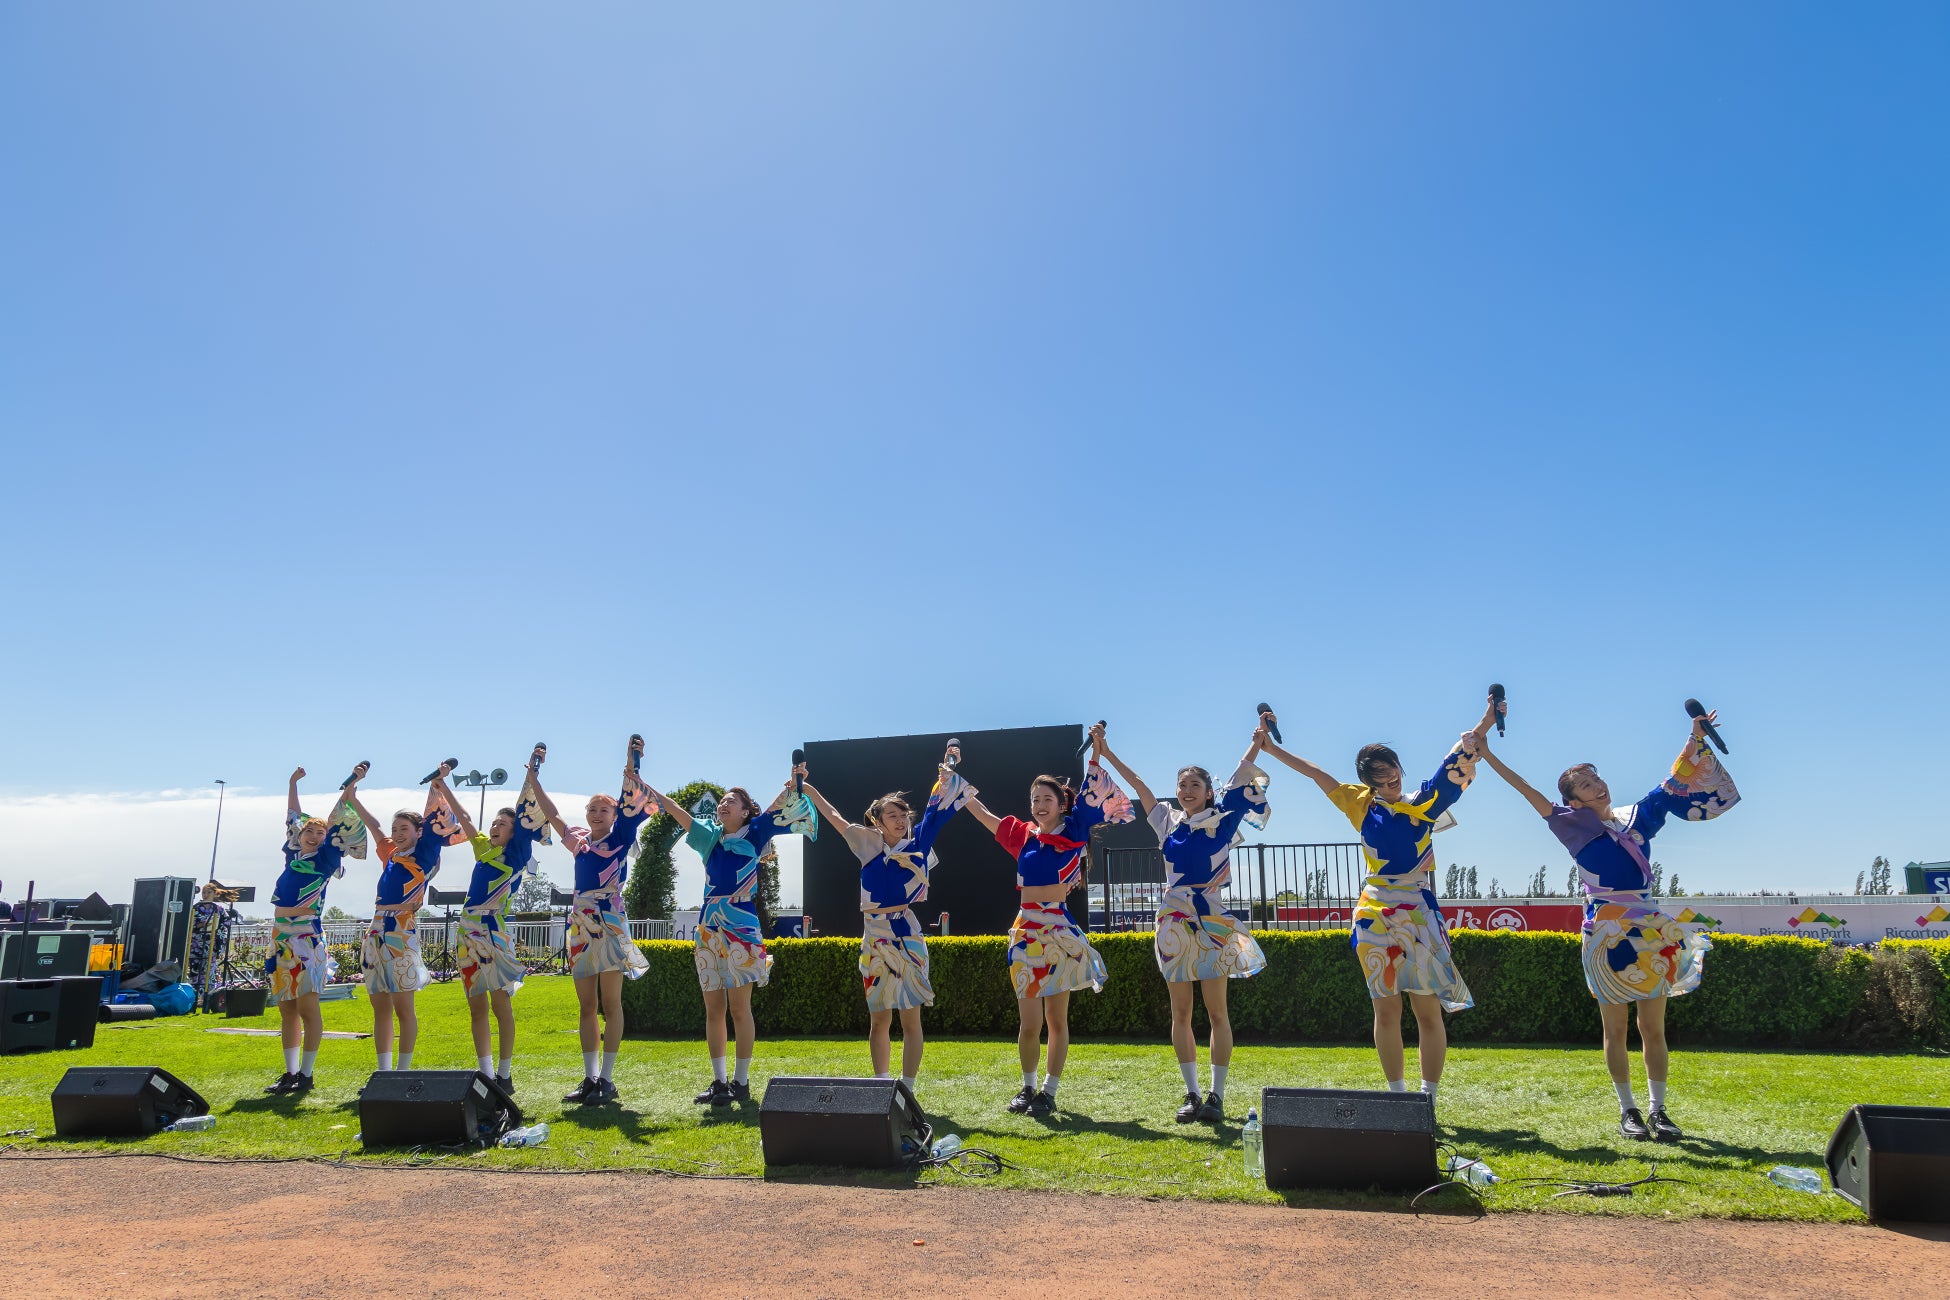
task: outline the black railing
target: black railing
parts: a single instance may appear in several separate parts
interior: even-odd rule
[[[1360,843],[1322,843],[1318,844],[1248,844],[1233,848],[1230,878],[1221,892],[1224,910],[1258,929],[1347,929],[1368,870]],[[1157,905],[1165,887],[1165,861],[1157,848],[1095,847],[1088,882],[1090,931],[1149,930],[1155,923]]]

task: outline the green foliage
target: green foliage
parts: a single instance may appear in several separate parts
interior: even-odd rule
[[[1716,935],[1701,988],[1668,1004],[1672,1041],[1687,1046],[1862,1047],[1950,1046],[1950,941],[1888,941],[1874,954],[1799,938]],[[1476,1001],[1473,1009],[1447,1017],[1450,1038],[1459,1043],[1593,1042],[1600,1036],[1599,1011],[1584,982],[1579,936],[1573,934],[1459,931],[1452,938],[1455,960]],[[1228,1007],[1236,1036],[1247,1041],[1360,1042],[1371,1033],[1372,1006],[1344,930],[1255,932],[1269,963],[1260,976],[1228,984]],[[827,937],[771,942],[771,982],[753,995],[754,1015],[760,1034],[865,1033],[867,1013],[857,970],[858,940]],[[1016,1031],[1017,1013],[1003,935],[928,939],[936,1003],[925,1014],[931,1034],[1006,1036]],[[1110,976],[1103,991],[1072,998],[1072,1028],[1079,1036],[1161,1038],[1169,1034],[1169,995],[1154,960],[1151,934],[1135,932],[1091,936]],[[702,1001],[689,942],[639,942],[651,965],[645,976],[624,986],[625,1019],[632,1033],[689,1036],[702,1034]],[[1201,1004],[1193,1015],[1201,1034],[1207,1021]]]
[[[639,854],[624,888],[625,910],[630,919],[670,919],[677,910],[674,848],[684,832],[674,818],[660,809],[646,821],[639,834]],[[724,787],[707,781],[694,781],[677,790],[666,792],[667,798],[687,810],[703,795],[715,800],[723,795]]]

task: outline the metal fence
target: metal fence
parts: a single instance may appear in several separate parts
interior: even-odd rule
[[[529,973],[566,973],[568,969],[566,917],[558,915],[545,920],[511,920],[504,927]],[[437,981],[456,977],[461,943],[461,917],[423,917],[417,926],[422,956]],[[263,965],[272,948],[272,926],[268,923],[236,925],[231,931],[230,961],[234,970],[254,983],[261,981]],[[324,939],[329,947],[359,947],[369,924],[366,920],[323,922]],[[627,922],[631,939],[668,939],[674,936],[672,921],[665,919],[636,919]],[[347,970],[342,960],[338,974],[340,980],[357,978],[357,969]]]
[[[1368,869],[1359,843],[1319,843],[1315,844],[1247,844],[1233,848],[1230,878],[1221,892],[1223,910],[1256,928],[1306,930],[1348,927]],[[1096,931],[1146,930],[1155,924],[1157,905],[1165,888],[1166,866],[1162,853],[1156,848],[1111,848],[1093,853],[1089,881],[1089,929]]]

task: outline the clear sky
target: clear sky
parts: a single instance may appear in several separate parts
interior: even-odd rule
[[[0,800],[9,896],[208,866],[209,781],[268,802],[225,838],[223,872],[270,882],[284,775],[302,762],[319,803],[355,759],[372,759],[374,786],[407,787],[443,756],[511,768],[541,738],[562,791],[611,787],[630,731],[648,736],[651,779],[775,786],[803,740],[1106,719],[1121,750],[1162,787],[1180,762],[1230,766],[1266,697],[1294,747],[1347,776],[1360,743],[1386,738],[1420,774],[1474,718],[1490,679],[1510,686],[1509,760],[1542,786],[1570,761],[1594,760],[1622,794],[1650,787],[1679,748],[1689,694],[1722,709],[1744,804],[1714,824],[1669,831],[1657,854],[1693,888],[1846,888],[1871,858],[1946,859],[1944,492],[1950,405],[1950,9],[1941,4],[491,5],[15,4],[0,8],[0,415],[11,488],[0,519],[11,597],[0,631]],[[1563,855],[1523,803],[1485,771],[1439,851],[1509,885]],[[1346,838],[1315,789],[1278,773],[1271,840]]]

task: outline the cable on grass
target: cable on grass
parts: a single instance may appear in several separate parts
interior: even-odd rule
[[[1561,1187],[1567,1189],[1553,1194],[1551,1199],[1582,1195],[1603,1198],[1632,1196],[1637,1188],[1659,1183],[1690,1184],[1692,1180],[1658,1175],[1656,1161],[1646,1176],[1631,1181],[1577,1180],[1530,1178],[1518,1180],[1518,1185],[1536,1187]]]
[[[1424,1212],[1421,1204],[1424,1199],[1452,1188],[1461,1189],[1468,1198],[1476,1212],[1472,1217],[1479,1219],[1487,1215],[1487,1206],[1476,1186],[1463,1179],[1445,1176],[1442,1180],[1422,1190],[1409,1200],[1408,1207],[1419,1218]],[[1446,1150],[1453,1157],[1461,1154],[1448,1142],[1437,1141],[1436,1148],[1438,1155]],[[1473,1157],[1469,1163],[1483,1163],[1478,1159]]]

